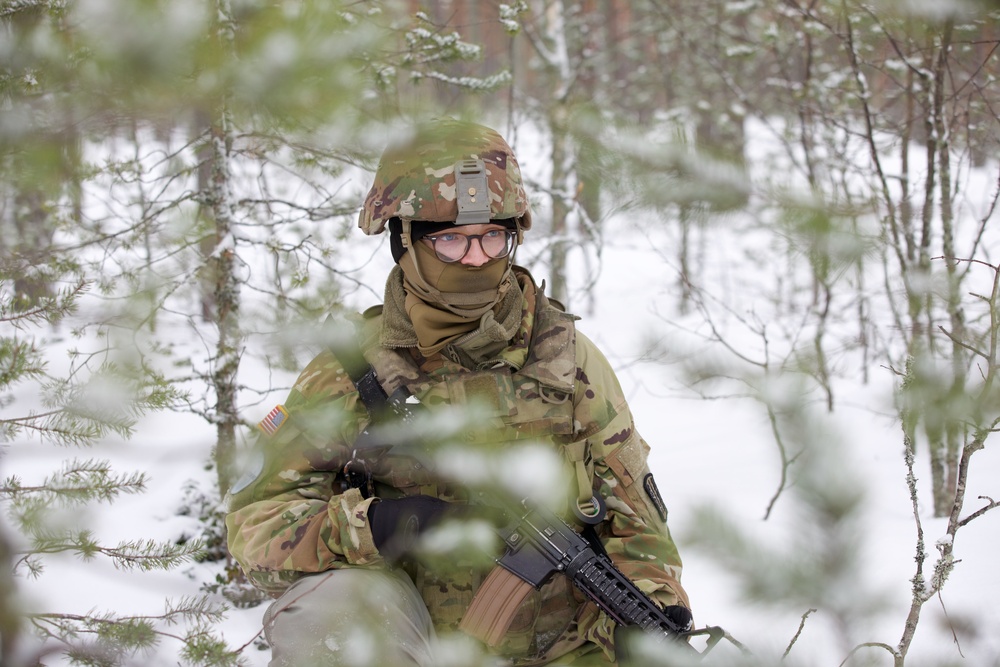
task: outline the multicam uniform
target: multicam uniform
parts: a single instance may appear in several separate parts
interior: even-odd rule
[[[503,352],[504,365],[498,369],[467,370],[440,354],[425,359],[414,348],[390,349],[377,345],[381,315],[367,319],[365,353],[389,395],[402,385],[427,407],[470,399],[493,406],[493,420],[468,438],[473,441],[514,442],[527,439],[551,442],[564,456],[574,475],[582,467],[595,492],[605,499],[609,514],[597,530],[603,544],[622,572],[660,603],[689,605],[680,583],[681,562],[665,524],[666,513],[646,464],[648,446],[637,433],[619,383],[606,359],[589,340],[575,330],[573,318],[550,306],[525,273],[518,272],[526,295],[519,341]],[[278,595],[297,577],[330,569],[355,566],[384,567],[373,543],[366,512],[372,499],[363,500],[357,488],[335,493],[343,485],[339,473],[350,457],[353,442],[368,420],[352,382],[330,352],[318,355],[301,374],[283,407],[289,415],[265,443],[265,466],[256,480],[233,495],[228,523],[231,551],[255,585]],[[559,575],[526,601],[500,651],[541,664],[588,641],[604,647],[611,661],[611,623],[570,588],[565,577]],[[456,628],[486,572],[456,570],[444,579],[418,567],[415,582],[439,631]],[[380,495],[388,486],[403,494],[423,493],[455,501],[456,490],[440,487],[428,472],[383,461],[375,474]]]
[[[398,265],[388,278],[384,308],[359,319],[363,352],[389,396],[402,386],[425,407],[472,404],[489,408],[485,420],[462,435],[471,447],[504,447],[526,442],[544,442],[560,453],[580,503],[595,494],[604,499],[608,514],[596,528],[598,538],[621,571],[661,604],[690,606],[680,583],[681,562],[666,526],[666,511],[646,464],[648,446],[637,433],[620,385],[604,355],[575,328],[575,319],[549,303],[526,270],[492,260],[481,273],[453,264],[441,265],[415,237],[410,224],[514,224],[519,237],[530,225],[530,215],[513,152],[495,132],[477,125],[462,139],[447,125],[413,150],[385,154],[360,219],[365,233],[380,233],[390,221],[401,221],[402,248],[393,246]],[[332,352],[321,353],[304,369],[286,401],[262,422],[264,464],[256,478],[233,489],[227,523],[230,550],[254,584],[276,596],[308,575],[346,569],[384,570],[389,568],[375,546],[368,511],[374,501],[345,483],[342,471],[369,416],[354,384]],[[613,623],[561,576],[557,575],[525,600],[495,652],[520,665],[614,661]],[[411,565],[408,570],[437,631],[456,629],[490,569],[457,563],[446,569]],[[407,460],[384,457],[374,463],[375,498],[424,495],[459,503],[466,501],[464,489]],[[452,335],[435,344],[414,334],[466,327],[461,341],[484,331],[494,342],[470,356]],[[456,183],[469,155],[479,160],[468,168],[482,180]],[[486,274],[493,287],[469,287]]]

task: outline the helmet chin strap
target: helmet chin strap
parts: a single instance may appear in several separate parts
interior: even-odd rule
[[[409,276],[409,283],[420,299],[432,305],[446,310],[456,315],[472,319],[481,317],[499,302],[510,288],[512,277],[512,270],[516,246],[506,258],[506,267],[496,287],[472,292],[460,291],[441,291],[427,279],[424,267],[421,267],[420,252],[412,238],[411,221],[403,219],[401,223],[401,242],[406,251],[400,263],[408,256],[415,270],[415,276]]]

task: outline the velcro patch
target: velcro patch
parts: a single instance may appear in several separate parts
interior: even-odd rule
[[[267,435],[272,436],[284,425],[289,415],[284,406],[279,404],[262,420],[257,425],[260,430]]]
[[[652,473],[647,473],[643,480],[643,487],[648,497],[655,507],[661,519],[666,523],[668,512],[664,502],[653,477]]]

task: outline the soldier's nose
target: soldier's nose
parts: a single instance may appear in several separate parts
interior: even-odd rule
[[[469,247],[465,255],[461,260],[462,264],[474,266],[481,266],[487,263],[490,259],[483,250],[481,238],[470,239]]]

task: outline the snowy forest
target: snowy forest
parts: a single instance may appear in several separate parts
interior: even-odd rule
[[[536,222],[517,256],[588,327],[622,377],[665,493],[689,580],[712,579],[695,611],[698,624],[722,624],[745,650],[719,644],[701,665],[1000,665],[999,487],[1000,361],[1000,6],[994,0],[711,0],[701,3],[672,0],[0,0],[0,665],[263,665],[268,649],[256,630],[268,599],[248,585],[224,547],[224,495],[242,471],[250,433],[315,353],[316,329],[327,315],[379,304],[390,260],[386,242],[357,230],[358,211],[385,143],[421,119],[452,115],[496,127],[519,155]],[[87,572],[112,569],[132,588],[82,600]],[[687,501],[715,484],[734,492],[753,482],[756,495],[709,507]],[[966,596],[986,614],[947,612]],[[159,508],[154,517],[129,514],[145,497]],[[878,598],[882,584],[902,591],[892,604]],[[679,450],[686,437],[707,443],[701,451]]]

